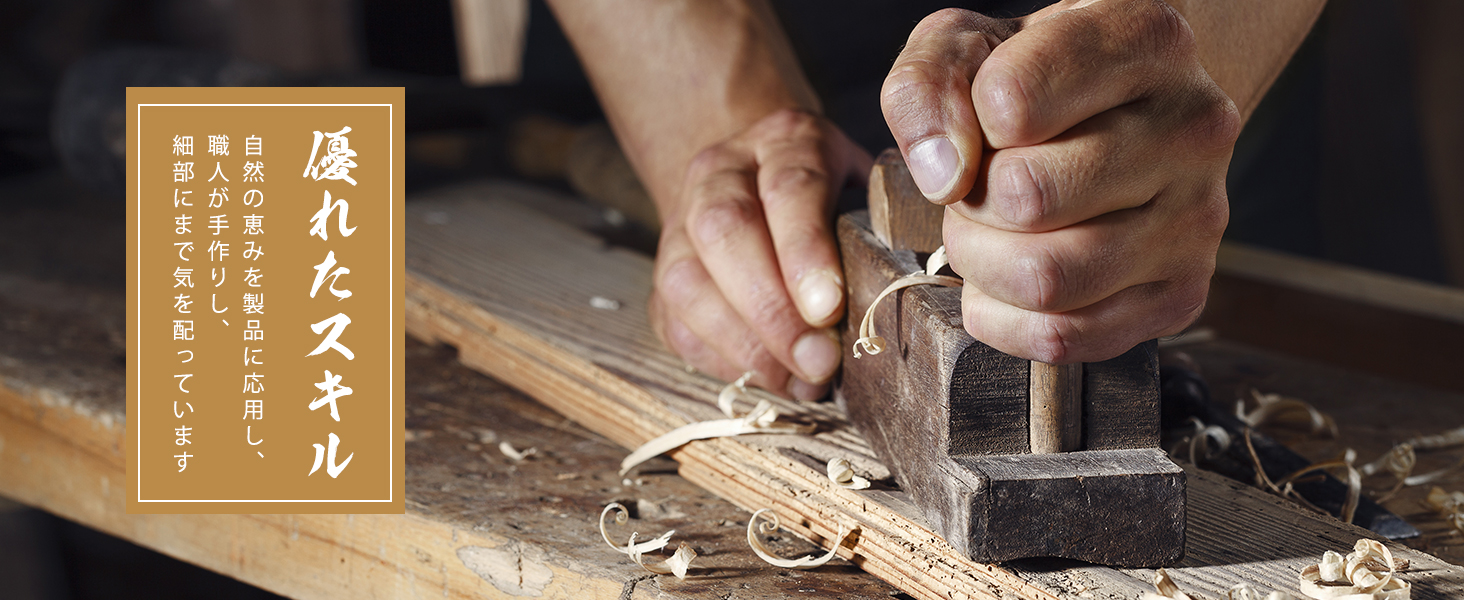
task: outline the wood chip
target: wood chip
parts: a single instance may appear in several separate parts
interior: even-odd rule
[[[1318,564],[1307,567],[1300,575],[1300,589],[1306,596],[1320,600],[1409,600],[1411,588],[1409,582],[1393,577],[1398,567],[1389,550],[1382,543],[1368,539],[1360,539],[1356,544],[1352,553],[1344,556],[1332,551],[1326,552]]]
[[[760,509],[754,513],[747,526],[747,540],[754,553],[767,563],[784,568],[802,570],[817,568],[829,562],[835,555],[838,548],[852,531],[841,524],[831,547],[824,555],[817,557],[810,555],[795,559],[786,559],[775,556],[764,544],[759,533],[769,534],[778,530],[780,526],[778,515],[770,509]]]
[[[615,512],[615,523],[624,525],[628,520],[628,512],[622,504],[612,502],[603,509],[598,522],[602,538],[610,547],[632,558],[635,563],[648,571],[658,574],[673,574],[679,579],[685,579],[690,563],[696,556],[696,552],[683,542],[678,547],[672,557],[658,564],[647,564],[642,556],[646,553],[664,548],[676,531],[672,530],[656,538],[636,544],[637,532],[632,532],[627,543],[623,547],[611,541],[607,531],[605,518],[610,512]]]
[[[768,400],[759,400],[756,406],[744,417],[695,422],[674,429],[643,444],[622,461],[620,474],[623,475],[636,466],[654,457],[679,447],[691,441],[756,433],[767,434],[804,434],[813,432],[812,426],[776,422],[778,412]],[[748,373],[724,388],[717,401],[724,413],[731,414],[731,399],[740,393],[746,393],[745,383],[752,373]]]
[[[830,459],[827,465],[827,474],[830,480],[837,485],[845,488],[858,490],[870,488],[870,481],[855,474],[849,461],[841,456]]]

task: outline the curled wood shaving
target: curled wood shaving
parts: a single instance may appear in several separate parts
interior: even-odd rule
[[[620,474],[623,475],[636,466],[645,461],[695,440],[759,433],[766,434],[806,434],[813,430],[812,426],[776,422],[778,411],[766,400],[760,400],[752,410],[743,417],[695,422],[674,429],[643,444],[622,461]]]
[[[1425,501],[1426,505],[1443,515],[1460,511],[1464,506],[1464,492],[1455,491],[1453,492],[1447,492],[1440,487],[1434,486],[1427,495]]]
[[[1326,552],[1318,564],[1307,567],[1300,575],[1300,590],[1308,597],[1317,599],[1346,600],[1408,600],[1412,588],[1408,582],[1394,577],[1398,566],[1387,547],[1375,540],[1361,539],[1356,543],[1353,552],[1345,556],[1331,551]]]
[[[1153,582],[1157,592],[1145,592],[1142,597],[1142,600],[1201,600],[1187,594],[1179,589],[1164,569],[1159,569],[1156,574]]]
[[[1409,476],[1403,480],[1402,485],[1407,486],[1412,486],[1421,485],[1432,482],[1459,469],[1464,466],[1464,458],[1462,458],[1451,466],[1426,473]]]
[[[1336,468],[1345,468],[1348,492],[1340,512],[1339,519],[1346,523],[1352,523],[1356,510],[1361,498],[1361,473],[1353,464],[1357,453],[1349,447],[1344,452],[1341,457],[1332,461],[1320,462],[1298,470],[1277,481],[1275,485],[1284,486],[1289,493],[1289,497],[1302,498],[1290,488],[1290,484],[1308,473]]]
[[[1464,533],[1464,492],[1448,492],[1434,485],[1424,500],[1425,505],[1437,512],[1454,530],[1452,534]]]
[[[1336,425],[1331,417],[1323,413],[1305,401],[1276,394],[1264,394],[1253,388],[1250,392],[1258,407],[1254,410],[1247,413],[1244,400],[1237,401],[1236,416],[1248,425],[1258,427],[1270,423],[1294,422],[1297,415],[1304,415],[1303,423],[1309,427],[1309,432],[1314,435],[1326,432],[1334,439],[1338,434]]]
[[[537,454],[537,448],[532,447],[522,451],[517,450],[507,441],[501,441],[498,446],[501,453],[515,462],[519,462]]]
[[[717,405],[726,416],[731,417],[735,417],[733,410],[736,397],[747,392],[746,383],[755,375],[755,371],[748,371],[734,381],[723,387],[718,396]]]
[[[941,246],[928,259],[925,271],[909,274],[890,283],[871,303],[860,323],[859,336],[852,349],[855,359],[862,357],[861,348],[869,354],[874,355],[883,351],[886,346],[886,341],[874,332],[873,316],[876,308],[885,297],[899,290],[918,285],[935,285],[945,287],[961,287],[964,281],[957,277],[938,275],[939,270],[947,264],[945,248]]]
[[[827,465],[827,474],[830,480],[841,487],[858,490],[870,487],[870,481],[855,474],[848,460],[840,456],[830,459]]]
[[[1396,445],[1377,459],[1358,468],[1363,476],[1368,476],[1386,470],[1400,480],[1406,479],[1412,472],[1416,464],[1416,453],[1410,444],[1404,443]]]
[[[1419,450],[1430,450],[1446,448],[1455,446],[1464,445],[1464,427],[1460,427],[1440,434],[1416,437],[1406,442],[1408,444]]]
[[[646,564],[643,555],[647,552],[663,549],[676,531],[672,530],[656,538],[636,544],[637,532],[633,532],[628,541],[623,547],[611,541],[607,531],[605,517],[612,511],[616,512],[614,520],[618,524],[625,524],[628,519],[628,512],[622,504],[612,502],[603,509],[599,521],[600,531],[605,542],[612,548],[631,557],[634,562],[648,571],[658,574],[673,574],[679,579],[685,579],[691,561],[696,557],[696,553],[684,542],[680,544],[672,557],[658,564]]]
[[[1188,455],[1190,464],[1198,464],[1198,460],[1210,460],[1226,451],[1232,445],[1232,439],[1229,434],[1224,428],[1213,425],[1207,425],[1198,418],[1190,417],[1190,423],[1195,431],[1188,437]]]
[[[820,567],[831,560],[844,540],[852,531],[841,524],[832,546],[825,555],[817,557],[810,555],[795,559],[786,559],[775,556],[767,549],[758,533],[768,534],[777,531],[780,527],[778,515],[770,509],[760,509],[754,513],[747,526],[747,541],[754,552],[764,561],[775,566],[791,569],[806,570]],[[759,518],[765,519],[759,524]]]

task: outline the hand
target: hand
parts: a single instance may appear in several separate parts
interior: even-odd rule
[[[827,120],[804,112],[785,109],[763,118],[735,137],[700,152],[690,164],[678,203],[663,214],[664,227],[656,260],[651,308],[652,325],[665,344],[698,369],[727,381],[754,370],[753,384],[775,393],[808,400],[823,396],[844,352],[831,326],[841,320],[844,304],[844,284],[832,227],[833,202],[848,180],[863,181],[872,165],[870,157]]]
[[[881,107],[919,188],[931,201],[945,205],[944,238],[953,269],[965,279],[962,306],[965,327],[974,337],[1006,353],[1055,364],[1109,359],[1148,339],[1179,332],[1200,315],[1220,238],[1229,217],[1224,178],[1241,121],[1232,102],[1201,66],[1187,21],[1165,3],[1152,0],[1065,1],[1019,20],[1001,21],[953,8],[933,14],[917,26],[883,86]]]

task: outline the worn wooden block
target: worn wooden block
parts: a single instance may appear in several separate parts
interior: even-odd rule
[[[960,316],[960,289],[916,285],[886,297],[874,314],[874,330],[887,340],[884,352],[857,359],[847,356],[836,396],[860,430],[924,512],[933,529],[958,550],[979,561],[994,562],[1034,556],[1057,556],[1121,566],[1158,566],[1178,560],[1184,552],[1184,473],[1158,449],[1157,345],[1152,340],[1111,361],[1083,365],[1082,451],[1030,454],[1030,362],[992,349],[966,334]],[[849,317],[843,336],[847,348],[858,338],[858,323],[875,296],[894,280],[919,269],[921,257],[911,250],[889,250],[876,236],[865,213],[842,216],[838,230],[849,290]]]
[[[942,217],[944,208],[926,200],[915,184],[901,155],[897,149],[889,148],[880,154],[869,178],[869,217],[874,234],[886,247],[896,251],[910,250],[926,253],[932,252],[942,245]]]

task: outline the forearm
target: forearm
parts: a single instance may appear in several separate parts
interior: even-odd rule
[[[675,206],[689,161],[700,150],[730,137],[765,115],[784,108],[798,108],[818,112],[819,106],[772,11],[763,0],[680,1],[676,0],[646,0],[630,2],[607,2],[591,0],[550,0],[549,4],[575,48],[622,146],[664,215]]]
[[[1243,119],[1248,119],[1264,95],[1305,38],[1324,6],[1326,0],[1168,0],[1186,18],[1195,35],[1200,60],[1211,77],[1234,101]]]

